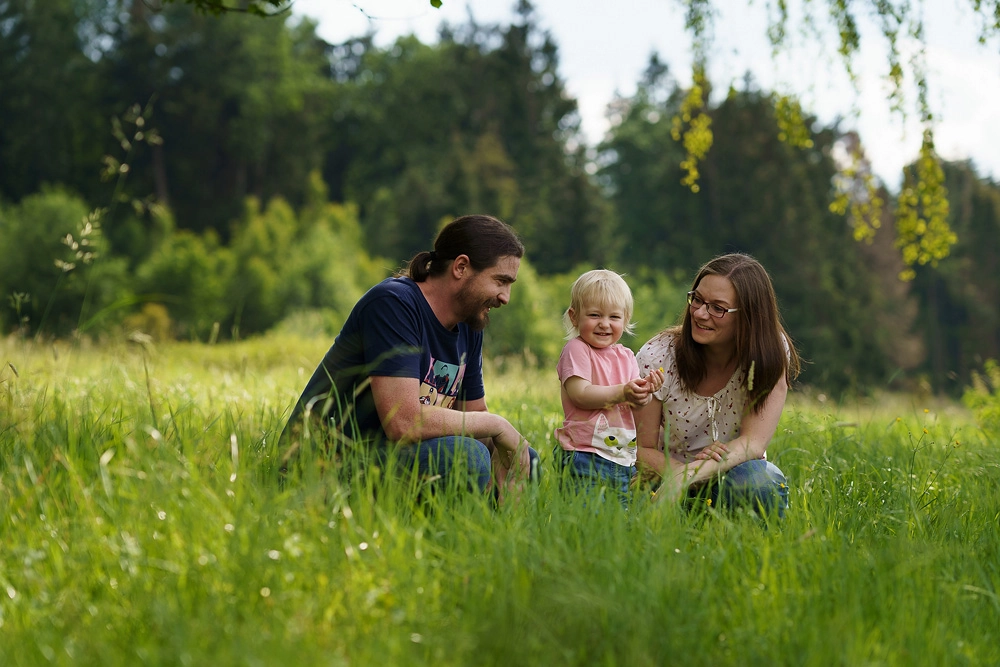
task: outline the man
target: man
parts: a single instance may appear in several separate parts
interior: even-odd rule
[[[484,492],[491,484],[491,465],[500,484],[527,478],[538,457],[525,438],[503,417],[488,412],[482,373],[482,332],[488,324],[490,310],[508,304],[524,250],[514,231],[502,221],[483,215],[470,215],[453,220],[438,234],[433,251],[417,253],[404,275],[386,279],[367,292],[352,310],[339,335],[303,391],[282,434],[286,461],[295,454],[303,437],[318,426],[338,444],[367,446],[382,454],[395,447],[399,459],[424,475],[450,477],[456,458],[463,458],[474,485]]]

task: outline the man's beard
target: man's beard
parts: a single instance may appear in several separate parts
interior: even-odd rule
[[[477,296],[469,291],[462,289],[457,296],[461,309],[464,314],[462,321],[474,331],[483,331],[488,325],[490,320],[488,308],[497,308],[502,305],[500,301],[495,299],[480,300]]]

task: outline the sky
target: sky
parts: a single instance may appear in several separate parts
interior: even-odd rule
[[[724,93],[731,81],[739,88],[748,70],[762,89],[798,95],[805,109],[827,125],[841,118],[841,128],[858,130],[876,174],[894,191],[900,186],[903,166],[917,157],[922,134],[913,87],[906,87],[906,119],[889,109],[886,44],[875,23],[860,15],[861,52],[854,62],[857,84],[852,85],[836,52],[835,40],[790,34],[790,48],[775,57],[766,38],[768,1],[764,0],[714,0],[717,11],[709,54],[709,76],[715,90]],[[534,0],[537,25],[551,34],[561,54],[559,71],[567,91],[578,102],[583,132],[591,145],[597,145],[609,127],[605,109],[615,95],[631,96],[652,52],[658,53],[680,85],[689,85],[692,55],[691,38],[684,28],[684,11],[680,0]],[[947,160],[971,159],[979,175],[1000,182],[1000,35],[982,46],[977,41],[979,21],[970,8],[972,0],[924,0],[923,4],[930,103],[936,119],[935,137],[938,153]],[[376,45],[388,46],[399,36],[413,33],[426,43],[434,43],[440,23],[464,24],[471,13],[479,23],[510,23],[514,0],[444,0],[441,9],[434,9],[427,0],[294,0],[293,14],[317,19],[319,36],[335,44],[373,31]],[[904,58],[914,50],[912,41],[901,41]],[[793,27],[799,2],[789,2]]]

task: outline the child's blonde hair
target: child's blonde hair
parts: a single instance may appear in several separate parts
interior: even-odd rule
[[[567,334],[566,338],[571,339],[579,335],[579,330],[573,323],[569,315],[569,309],[573,310],[579,319],[588,304],[601,307],[617,307],[622,309],[624,320],[623,332],[631,335],[634,331],[634,325],[631,320],[634,306],[633,296],[629,287],[622,275],[610,270],[596,269],[584,273],[577,278],[571,289],[571,302],[563,317],[563,321]]]

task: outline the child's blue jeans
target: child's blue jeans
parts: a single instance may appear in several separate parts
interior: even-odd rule
[[[587,493],[601,486],[607,487],[617,495],[622,505],[627,507],[629,494],[629,485],[636,471],[635,466],[624,466],[608,460],[592,452],[570,451],[557,448],[555,452],[557,459],[571,479],[577,491]]]

